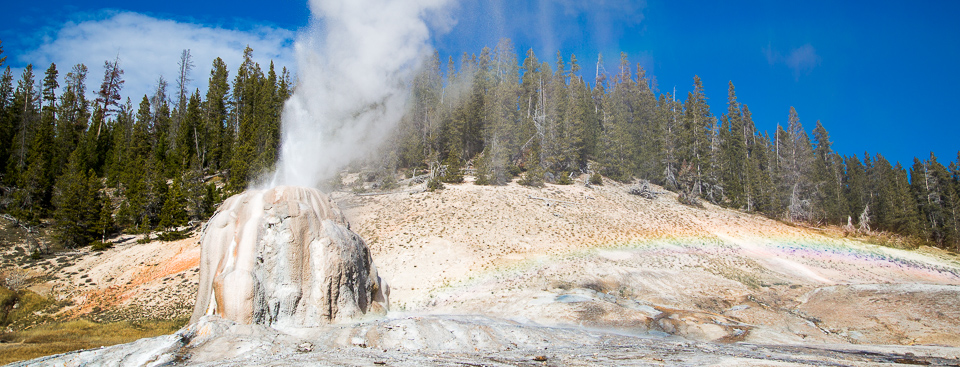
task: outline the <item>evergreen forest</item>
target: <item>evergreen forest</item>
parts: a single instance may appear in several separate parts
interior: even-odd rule
[[[729,83],[726,111],[711,112],[699,77],[693,76],[693,90],[683,97],[657,91],[641,67],[622,54],[614,74],[601,70],[602,57],[598,57],[596,72],[583,71],[575,55],[565,58],[559,51],[552,61],[540,61],[531,49],[520,60],[510,40],[504,38],[495,47],[443,61],[437,53],[426,59],[412,81],[409,108],[387,143],[358,166],[387,188],[401,175],[413,176],[422,171],[433,172],[432,188],[443,187],[439,182],[460,182],[465,168],[476,175],[476,185],[502,185],[513,180],[525,185],[570,184],[583,173],[591,175],[593,184],[602,176],[622,182],[646,180],[678,193],[681,202],[692,205],[708,203],[796,223],[848,226],[864,232],[895,234],[914,241],[960,252],[960,151],[954,161],[941,163],[935,155],[914,159],[908,167],[887,160],[879,153],[845,156],[833,151],[828,131],[818,120],[809,134],[795,109],[786,110],[788,124],[770,132],[757,130],[748,106],[738,101],[733,81]],[[151,95],[124,97],[122,59],[104,61],[101,72],[77,63],[63,75],[54,63],[42,71],[29,66],[16,78],[8,65],[0,78],[0,212],[27,226],[50,228],[57,246],[105,248],[105,240],[119,233],[159,233],[162,239],[176,238],[179,229],[210,217],[219,202],[272,171],[278,156],[283,104],[297,86],[286,68],[260,67],[248,46],[237,69],[230,69],[219,57],[211,62],[206,92],[186,89],[196,65],[188,50],[183,50],[173,84],[160,77]]]

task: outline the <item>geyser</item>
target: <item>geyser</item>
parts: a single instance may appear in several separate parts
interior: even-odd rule
[[[301,34],[295,46],[298,65],[297,83],[293,94],[285,104],[282,119],[282,145],[277,169],[268,186],[291,185],[313,187],[355,159],[363,158],[384,140],[405,112],[412,76],[418,64],[428,53],[430,32],[424,18],[443,7],[449,0],[311,0],[310,7],[315,19],[309,30]]]
[[[285,104],[282,119],[282,145],[277,170],[264,188],[252,189],[227,200],[203,230],[200,288],[191,323],[206,315],[218,315],[237,322],[275,327],[312,327],[326,323],[346,321],[371,314],[384,314],[388,306],[388,287],[378,276],[365,243],[349,227],[336,205],[313,187],[353,160],[363,157],[382,141],[405,112],[410,79],[420,60],[428,53],[429,29],[423,17],[445,5],[449,0],[311,0],[310,7],[315,20],[297,41],[298,81],[291,98]]]
[[[368,315],[383,315],[387,312],[389,288],[379,276],[365,242],[351,230],[335,203],[317,189],[281,186],[265,190],[250,190],[227,199],[204,228],[201,243],[200,285],[191,323],[206,315],[215,315],[244,324],[257,324],[278,328],[314,327],[329,323],[349,321]]]

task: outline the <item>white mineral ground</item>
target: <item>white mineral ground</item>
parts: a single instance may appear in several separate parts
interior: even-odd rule
[[[928,247],[906,251],[865,243],[834,229],[811,229],[708,205],[702,210],[678,204],[675,194],[665,192],[654,200],[628,194],[625,186],[608,180],[603,186],[489,187],[466,184],[448,185],[442,191],[364,196],[343,192],[330,193],[355,232],[365,239],[380,275],[391,285],[390,311],[385,318],[281,332],[259,325],[241,325],[209,316],[173,335],[90,351],[72,353],[23,364],[133,363],[137,357],[144,364],[178,361],[185,364],[236,365],[316,364],[323,365],[457,365],[461,364],[500,365],[537,364],[576,365],[873,365],[889,363],[960,364],[960,262],[955,254]],[[189,316],[197,289],[200,248],[196,237],[177,242],[136,244],[131,240],[103,253],[79,255],[76,263],[36,290],[76,303],[60,312],[66,315],[84,315],[96,308],[116,318]]]

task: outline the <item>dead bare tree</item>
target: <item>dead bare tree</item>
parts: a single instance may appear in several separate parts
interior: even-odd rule
[[[869,204],[865,205],[864,209],[859,218],[859,226],[858,231],[862,233],[870,233],[870,213]]]
[[[6,287],[14,291],[18,291],[26,287],[29,279],[29,276],[27,272],[23,270],[18,268],[14,268],[5,272],[3,276],[3,282]]]
[[[104,66],[105,70],[104,79],[100,89],[97,94],[96,103],[101,104],[101,117],[97,129],[97,138],[99,138],[104,120],[110,115],[116,113],[119,108],[119,101],[121,100],[120,91],[124,82],[122,78],[124,71],[119,68],[119,54],[113,62],[105,61]]]
[[[194,66],[194,62],[192,61],[191,50],[189,49],[184,49],[181,53],[180,59],[178,63],[179,71],[177,80],[178,92],[178,108],[181,113],[186,110],[187,98],[187,85],[194,80],[190,78],[190,73]]]
[[[632,186],[628,189],[628,193],[635,195],[640,196],[647,199],[656,199],[660,193],[654,189],[648,180],[640,180],[637,184]]]

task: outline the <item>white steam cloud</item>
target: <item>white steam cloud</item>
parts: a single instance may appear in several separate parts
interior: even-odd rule
[[[449,0],[310,0],[310,7],[315,19],[309,32],[302,34],[295,46],[298,68],[298,83],[293,95],[285,104],[282,119],[282,146],[277,169],[269,185],[315,186],[355,159],[362,157],[384,140],[405,112],[409,82],[419,62],[428,52],[430,31],[426,21],[447,4]]]

